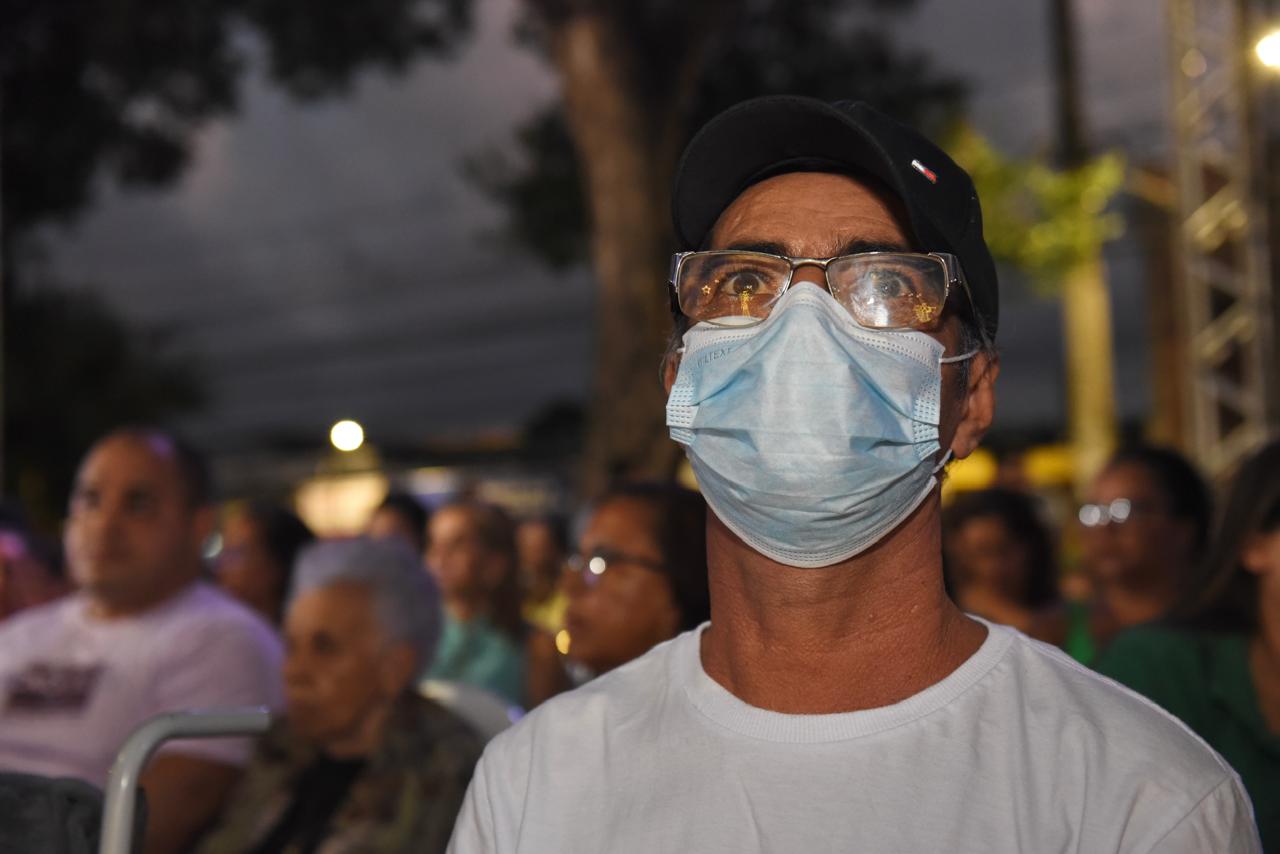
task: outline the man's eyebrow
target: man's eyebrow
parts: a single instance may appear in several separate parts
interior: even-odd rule
[[[904,243],[896,242],[870,241],[858,239],[842,245],[838,255],[846,255],[870,252],[908,252],[912,251],[911,247]]]
[[[752,251],[784,256],[788,254],[785,246],[780,243],[768,241],[742,241],[728,245],[722,249],[737,251]]]

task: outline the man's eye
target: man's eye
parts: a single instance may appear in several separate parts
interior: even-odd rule
[[[155,506],[155,501],[153,496],[142,494],[135,494],[128,497],[126,503],[126,507],[130,512],[137,513],[149,513]]]
[[[722,277],[720,287],[722,293],[734,296],[747,295],[753,295],[759,292],[765,284],[764,277],[757,272],[748,270],[731,272]]]
[[[335,654],[338,648],[334,639],[326,635],[319,635],[312,640],[312,652],[318,655],[327,656]]]
[[[909,296],[915,293],[916,289],[913,282],[910,278],[895,271],[887,270],[881,270],[870,273],[870,285],[876,296],[883,298],[900,298]]]

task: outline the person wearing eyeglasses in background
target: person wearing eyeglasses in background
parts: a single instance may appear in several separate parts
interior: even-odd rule
[[[1161,618],[1181,597],[1207,542],[1211,511],[1211,495],[1201,476],[1184,456],[1168,448],[1139,444],[1122,449],[1112,456],[1087,489],[1087,502],[1079,509],[1083,568],[1092,588],[1090,601],[1068,607],[1065,649],[1078,660],[1088,665],[1120,630]]]
[[[1280,852],[1280,440],[1272,440],[1240,463],[1217,521],[1209,547],[1187,595],[1163,622],[1122,632],[1103,652],[1096,665],[1098,671],[1142,693],[1181,719],[1224,756],[1239,773],[1253,801],[1264,850]]]
[[[578,552],[571,557],[562,585],[568,596],[564,653],[570,661],[585,667],[590,675],[600,675],[643,655],[655,645],[702,624],[709,618],[705,528],[706,504],[698,493],[675,485],[655,483],[629,483],[612,488],[589,507],[578,541]]]
[[[983,239],[978,199],[968,175],[925,138],[862,104],[774,95],[740,104],[712,119],[689,143],[678,170],[672,198],[676,236],[685,249],[672,264],[678,339],[666,362],[667,424],[687,454],[705,501],[711,621],[576,689],[553,698],[489,743],[476,771],[450,844],[451,851],[794,852],[1259,851],[1248,800],[1234,771],[1181,724],[1149,703],[1013,629],[966,616],[947,596],[943,584],[938,474],[948,459],[973,452],[993,419],[998,297],[994,265]]]

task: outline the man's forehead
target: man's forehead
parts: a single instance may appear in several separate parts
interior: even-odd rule
[[[876,182],[842,174],[818,172],[796,172],[775,176],[748,187],[734,199],[718,219],[710,235],[710,248],[750,248],[752,244],[768,244],[781,254],[827,257],[843,254],[860,245],[905,249],[912,248],[904,207],[886,188]]]
[[[162,483],[177,483],[181,478],[171,446],[159,440],[153,441],[144,437],[122,436],[112,436],[98,443],[85,459],[77,478],[79,483],[100,482],[107,479],[139,488],[154,488]]]

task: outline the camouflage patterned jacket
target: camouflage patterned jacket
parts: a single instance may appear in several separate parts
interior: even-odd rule
[[[444,852],[483,744],[465,723],[436,703],[408,693],[394,707],[384,744],[362,768],[330,823],[318,854],[353,854],[357,852]],[[260,739],[254,756],[214,826],[197,847],[198,854],[238,854],[251,849],[270,832],[289,807],[298,777],[317,758],[317,752],[289,734],[286,722],[280,721]]]

